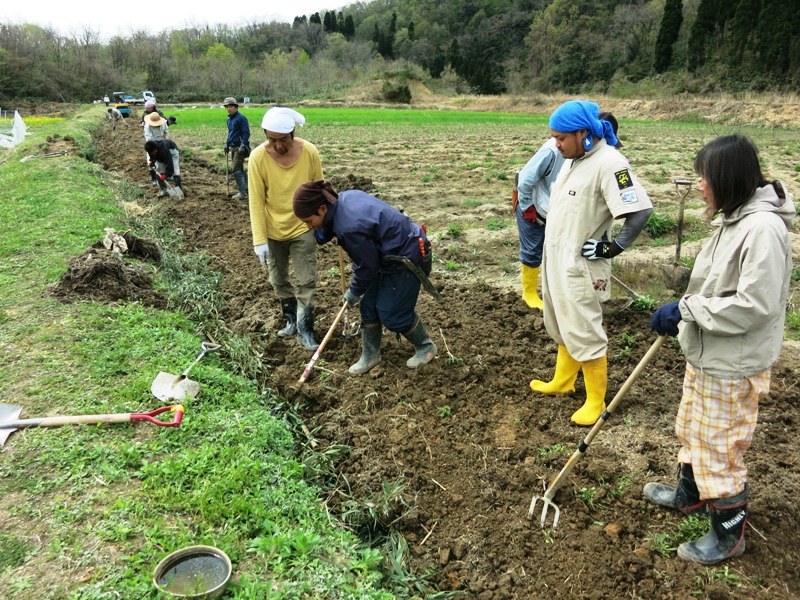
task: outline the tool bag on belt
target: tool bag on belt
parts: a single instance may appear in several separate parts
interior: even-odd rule
[[[419,238],[421,254],[421,260],[420,267],[426,276],[430,276],[432,269],[432,254],[430,241]]]

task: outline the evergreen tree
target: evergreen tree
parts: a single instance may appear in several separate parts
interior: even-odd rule
[[[331,11],[326,11],[323,20],[323,28],[325,32],[329,34],[336,32],[336,18],[335,13]]]
[[[762,0],[739,0],[736,5],[735,12],[730,24],[729,29],[728,48],[728,61],[731,66],[741,66],[744,53],[751,45],[753,36],[752,35],[756,25],[759,21],[759,15],[761,8]]]
[[[655,55],[654,68],[657,73],[661,73],[669,69],[672,63],[673,51],[673,47],[678,38],[683,19],[682,11],[683,7],[682,0],[666,0],[664,11],[655,47]]]
[[[411,21],[408,26],[407,29],[407,34],[409,41],[414,41],[415,37],[415,26],[413,21]]]
[[[352,15],[349,15],[345,18],[344,23],[343,34],[348,41],[352,41],[355,36],[355,26],[354,21]]]
[[[339,11],[336,17],[336,26],[335,30],[336,32],[344,34],[345,28],[345,20],[343,12]]]
[[[322,21],[318,12],[314,13],[309,19],[309,23],[313,23],[315,24],[322,25]]]
[[[705,63],[707,42],[714,36],[716,0],[700,0],[696,17],[691,29],[688,45],[689,56],[688,67],[690,71],[695,71]]]

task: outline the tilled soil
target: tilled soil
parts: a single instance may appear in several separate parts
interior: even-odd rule
[[[773,371],[772,391],[762,404],[754,442],[746,458],[750,469],[751,497],[747,552],[722,568],[707,569],[658,552],[660,534],[675,534],[684,517],[648,504],[641,495],[645,482],[674,480],[677,446],[672,429],[680,395],[684,363],[674,339],[667,342],[642,374],[554,498],[561,511],[558,528],[543,530],[527,516],[532,496],[541,495],[589,430],[571,426],[569,418],[586,394],[580,376],[575,392],[559,398],[532,393],[528,385],[532,378],[551,378],[557,349],[545,332],[540,314],[527,308],[516,290],[502,289],[477,278],[453,278],[436,268],[432,279],[443,288],[444,304],[422,295],[417,309],[439,349],[437,360],[415,371],[404,366],[413,349],[408,342],[384,331],[383,362],[364,377],[350,377],[346,370],[360,355],[360,342],[335,331],[322,354],[314,377],[298,392],[296,383],[311,355],[294,340],[275,336],[282,321],[279,305],[252,248],[247,204],[227,198],[223,169],[198,157],[181,161],[186,200],[156,199],[145,168],[141,133],[135,128],[105,133],[101,140],[104,165],[143,187],[144,196],[137,209],[160,211],[185,233],[186,252],[201,250],[211,255],[213,268],[222,273],[227,323],[238,333],[253,335],[270,367],[269,387],[297,401],[318,449],[349,447],[337,462],[337,487],[324,500],[334,515],[341,515],[345,500],[371,501],[379,518],[401,532],[411,551],[410,567],[417,574],[435,568],[431,580],[443,590],[463,590],[480,599],[567,598],[792,598],[800,595],[800,577],[797,572],[800,480],[795,468],[798,427],[798,351],[789,346]],[[609,400],[617,392],[655,339],[649,331],[650,315],[613,298],[603,320],[609,339]],[[336,247],[320,247],[316,334],[321,341],[342,303]],[[374,173],[350,173],[350,185],[367,185]],[[178,145],[192,145],[184,135]]]

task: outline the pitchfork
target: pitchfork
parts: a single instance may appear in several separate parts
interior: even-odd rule
[[[545,528],[547,513],[551,507],[554,511],[555,515],[552,528],[557,526],[560,515],[560,509],[553,501],[555,494],[572,471],[579,458],[587,449],[590,444],[644,369],[665,341],[667,336],[659,336],[653,343],[647,352],[622,386],[604,412],[570,458],[567,463],[542,496],[534,496],[531,502],[528,515],[529,520],[534,517],[537,502],[542,501],[542,513],[540,521],[541,528]]]

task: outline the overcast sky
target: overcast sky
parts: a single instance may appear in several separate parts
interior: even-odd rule
[[[252,22],[276,21],[291,22],[295,16],[306,15],[329,10],[338,10],[348,2],[337,0],[271,0],[249,4],[238,2],[206,2],[202,0],[172,0],[154,3],[106,0],[83,0],[79,2],[66,2],[62,0],[0,0],[0,23],[9,24],[31,23],[51,28],[64,35],[81,32],[88,28],[99,33],[105,42],[115,35],[124,35],[143,29],[152,33],[170,29],[177,29],[189,25],[205,25],[226,24],[237,26]]]

